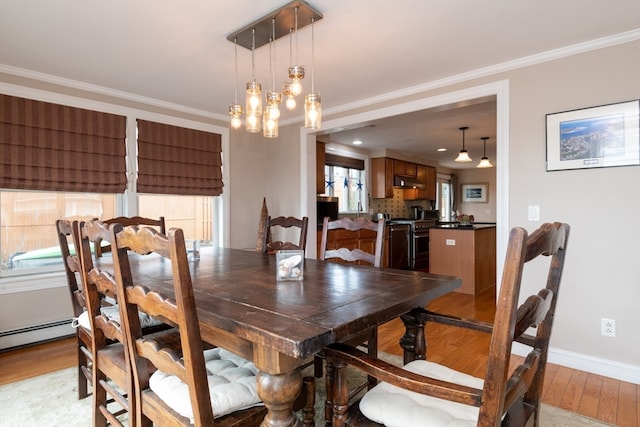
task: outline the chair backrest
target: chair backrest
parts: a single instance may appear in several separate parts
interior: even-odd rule
[[[273,218],[269,215],[264,223],[262,252],[269,253],[274,253],[279,250],[305,250],[306,246],[308,223],[308,217],[304,217],[300,219],[291,216],[287,217],[281,216]],[[299,229],[299,238],[297,243],[286,241],[271,241],[274,235],[279,235],[276,230],[273,229],[278,226],[281,229],[286,229],[294,227]]]
[[[127,217],[123,216],[104,220],[102,221],[108,225],[118,223],[124,226],[139,225],[155,226],[159,232],[166,235],[166,228],[165,219],[162,215],[157,219],[138,216]],[[96,257],[100,257],[103,253],[112,251],[110,245],[102,245],[101,241],[97,241],[95,247]]]
[[[116,298],[116,282],[111,272],[106,271],[95,265],[92,256],[91,245],[102,240],[110,242],[111,238],[107,224],[96,220],[86,222],[82,221],[73,221],[73,228],[74,244],[77,249],[80,262],[80,268],[86,303],[89,319],[94,340],[94,345],[97,350],[107,345],[107,340],[118,341],[125,344],[125,337],[121,325],[111,317],[103,315],[101,300],[106,297]]]
[[[570,229],[569,224],[557,223],[545,223],[530,235],[522,228],[514,228],[510,234],[491,340],[478,425],[499,425],[502,414],[514,405],[524,401],[523,411],[510,411],[510,415],[514,413],[539,411],[550,336],[552,329]],[[525,264],[541,256],[550,257],[546,285],[535,295],[529,296],[522,304],[518,305]],[[523,362],[513,370],[509,365],[513,341],[521,342],[532,348]],[[530,327],[536,327],[535,337],[526,333]]]
[[[65,219],[60,219],[56,221],[56,227],[62,259],[64,266],[73,309],[73,313],[76,318],[81,315],[86,308],[86,302],[82,289],[78,284],[78,276],[80,273],[80,263],[77,250],[77,246],[74,245],[73,255],[71,252],[70,239],[73,239],[73,221]]]
[[[153,418],[154,423],[161,425],[176,424],[181,417],[164,405],[164,412],[160,409],[162,405],[156,406],[154,411],[145,411],[145,403],[149,399],[142,400],[143,392],[154,401],[159,401],[149,388],[150,369],[146,361],[150,361],[154,367],[166,373],[178,376],[188,386],[195,426],[212,424],[213,417],[200,332],[183,232],[181,229],[171,229],[166,236],[151,228],[134,226],[124,227],[120,224],[112,224],[110,228],[121,317],[128,340],[128,348],[132,358],[136,394],[142,409],[139,414]],[[152,253],[162,256],[170,261],[173,272],[173,289],[175,294],[162,295],[157,292],[151,292],[133,278],[128,251],[142,255]],[[181,353],[182,357],[167,357],[167,354],[175,354],[176,343],[144,337],[138,315],[140,310],[152,316],[160,318],[176,326],[179,332]]]
[[[322,260],[337,259],[347,262],[365,262],[376,267],[382,267],[382,262],[385,222],[383,219],[376,222],[363,218],[357,218],[353,220],[346,218],[330,221],[330,217],[324,217],[323,224],[320,252],[317,258]],[[360,234],[360,230],[369,230],[375,232],[375,239],[372,245],[362,246],[362,242]],[[348,246],[340,246],[345,242]]]

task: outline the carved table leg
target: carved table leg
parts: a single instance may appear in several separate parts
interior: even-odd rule
[[[400,340],[400,345],[404,350],[404,365],[414,360],[426,360],[426,341],[424,327],[425,327],[425,323],[421,315],[423,309],[417,308],[402,316],[401,319],[405,325],[406,330],[404,335]]]
[[[257,388],[258,394],[263,401],[268,410],[267,414],[261,425],[267,427],[300,427],[301,423],[292,410],[292,405],[295,399],[298,395],[302,386],[302,374],[298,369],[291,372],[279,375],[272,375],[259,371],[257,378]]]

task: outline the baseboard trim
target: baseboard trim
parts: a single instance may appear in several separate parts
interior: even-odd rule
[[[8,350],[13,348],[72,335],[75,335],[75,331],[71,325],[71,318],[62,320],[41,325],[0,332],[0,350]]]
[[[640,384],[640,365],[633,365],[587,355],[550,347],[548,355],[548,362],[554,364],[619,380],[636,384]],[[519,343],[514,343],[513,349],[513,353],[522,356],[528,354],[529,348]]]

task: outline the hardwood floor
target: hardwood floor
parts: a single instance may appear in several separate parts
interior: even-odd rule
[[[622,427],[640,427],[640,385],[615,380],[605,377],[550,364],[547,368],[543,401],[548,404]],[[482,376],[487,358],[478,355],[488,353],[489,339],[484,333],[466,332],[438,325],[427,328],[428,358],[472,375]],[[74,337],[0,353],[0,385],[43,374],[75,365],[75,337]],[[495,310],[495,296],[489,292],[475,297],[458,293],[452,293],[434,301],[428,308],[442,312],[492,322]],[[379,328],[379,348],[385,352],[402,355],[398,342],[404,331],[401,320],[395,320]]]

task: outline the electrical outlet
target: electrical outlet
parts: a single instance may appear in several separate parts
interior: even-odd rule
[[[446,239],[446,245],[449,246],[455,246],[456,244],[456,243],[455,239]]]
[[[601,321],[601,332],[602,336],[615,337],[616,333],[615,326],[615,320],[611,319],[602,318]]]

